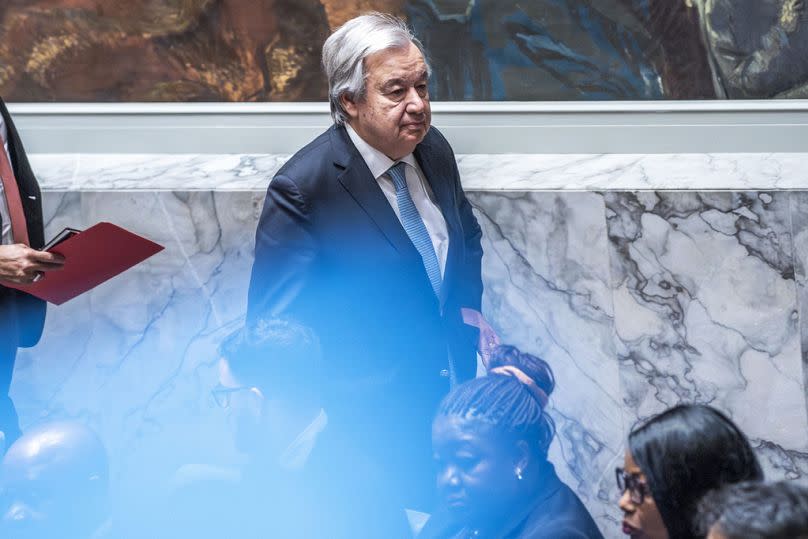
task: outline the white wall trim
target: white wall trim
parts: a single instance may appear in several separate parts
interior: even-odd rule
[[[448,136],[457,153],[708,153],[735,152],[808,152],[808,100],[768,100],[762,101],[526,102],[438,102],[433,104],[434,123]],[[31,153],[292,153],[331,124],[327,103],[16,103],[8,105]]]
[[[508,113],[568,113],[573,114],[603,112],[617,113],[626,112],[767,112],[775,111],[788,112],[808,112],[808,99],[786,100],[637,101],[553,102],[432,102],[432,108],[437,113],[468,113],[485,114]],[[328,104],[324,102],[299,103],[12,103],[7,105],[14,114],[33,115],[47,114],[80,115],[163,114],[181,115],[186,114],[305,114],[328,113]]]

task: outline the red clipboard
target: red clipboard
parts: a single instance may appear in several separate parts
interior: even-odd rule
[[[3,283],[3,286],[20,290],[56,305],[60,305],[92,289],[163,250],[163,246],[128,231],[111,223],[101,222],[82,232],[71,230],[65,240],[52,242],[53,246],[44,250],[65,256],[64,267],[58,271],[46,272],[42,280],[29,284],[19,284]]]

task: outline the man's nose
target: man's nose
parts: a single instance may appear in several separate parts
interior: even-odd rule
[[[407,96],[407,102],[406,111],[411,115],[421,115],[425,112],[426,106],[426,97],[420,95],[418,91],[415,87],[409,89]]]

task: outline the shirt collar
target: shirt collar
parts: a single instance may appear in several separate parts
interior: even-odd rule
[[[345,128],[352,142],[359,152],[369,169],[371,173],[376,180],[385,174],[396,162],[392,160],[382,152],[372,146],[361,137],[350,125],[346,123]],[[399,160],[417,169],[415,156],[411,153]]]
[[[289,470],[297,470],[303,468],[315,446],[318,436],[323,432],[326,427],[328,422],[328,418],[324,409],[321,409],[314,419],[289,445],[279,457],[279,463],[282,468]]]

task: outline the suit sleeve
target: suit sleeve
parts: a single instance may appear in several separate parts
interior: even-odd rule
[[[253,323],[262,318],[282,315],[295,317],[300,293],[306,283],[316,256],[316,243],[310,231],[310,221],[306,200],[292,180],[283,176],[276,176],[269,185],[262,213],[256,233],[255,257],[249,290],[247,319],[248,323]]]
[[[456,197],[464,241],[464,255],[462,281],[460,303],[461,307],[467,307],[481,312],[483,287],[481,269],[483,251],[481,243],[482,231],[474,214],[473,209],[463,190],[454,156],[452,156],[455,171],[456,185]]]
[[[40,189],[29,163],[21,140],[12,119],[2,98],[0,98],[0,112],[6,125],[8,146],[11,159],[23,204],[31,247],[40,250],[44,244],[44,233]],[[42,300],[24,292],[0,286],[0,309],[11,309],[13,304],[18,330],[17,347],[33,347],[40,341],[44,327],[47,304]]]

